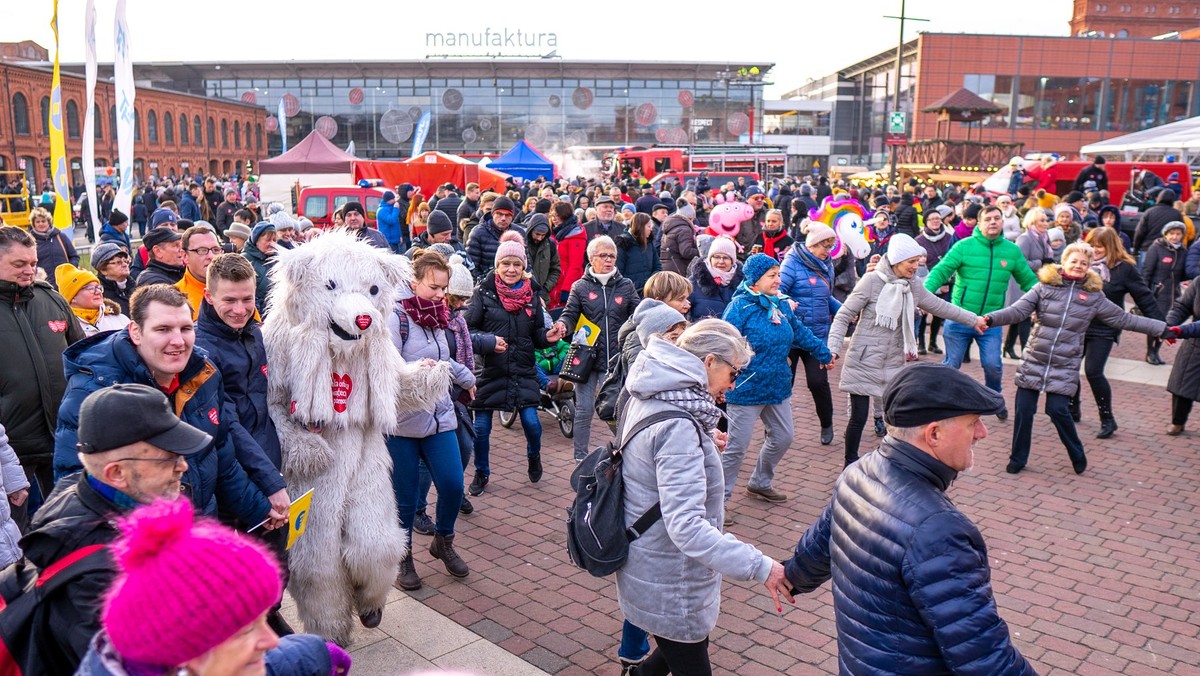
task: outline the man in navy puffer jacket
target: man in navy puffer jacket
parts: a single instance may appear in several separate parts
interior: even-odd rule
[[[990,676],[1022,676],[1036,673],[1011,642],[1007,625],[999,617],[991,586],[987,550],[979,530],[944,494],[953,480],[973,463],[972,445],[988,434],[979,416],[992,415],[1004,407],[1003,398],[957,370],[940,365],[920,364],[905,368],[888,386],[883,399],[890,433],[877,452],[865,456],[842,473],[828,507],[803,536],[786,568],[786,578],[796,591],[810,592],[832,577],[841,674],[975,674]]]

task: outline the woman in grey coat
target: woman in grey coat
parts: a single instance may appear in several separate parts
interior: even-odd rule
[[[915,275],[925,251],[909,235],[897,234],[890,238],[888,252],[879,261],[874,270],[861,278],[836,315],[830,328],[827,345],[832,355],[844,358],[839,389],[851,397],[851,415],[845,431],[845,466],[858,460],[858,448],[868,415],[871,399],[881,397],[886,386],[905,364],[909,357],[916,358],[918,348],[915,337],[915,309],[921,309],[935,316],[969,325],[979,325],[979,317],[928,292]],[[857,326],[848,348],[842,345],[850,324],[857,317]]]
[[[1121,330],[1127,329],[1153,336],[1169,337],[1166,322],[1132,315],[1107,299],[1103,292],[1103,279],[1090,267],[1094,254],[1092,247],[1084,242],[1077,242],[1067,246],[1063,253],[1062,265],[1045,265],[1038,273],[1040,281],[1015,304],[986,316],[985,321],[989,327],[1011,324],[1037,313],[1038,318],[1015,378],[1017,388],[1011,454],[1006,471],[1012,474],[1020,472],[1027,463],[1031,442],[1032,424],[1040,392],[1046,392],[1046,412],[1050,417],[1078,475],[1087,468],[1087,460],[1070,412],[1070,402],[1077,389],[1085,336],[1089,324],[1095,319]]]
[[[5,567],[21,558],[22,552],[19,543],[21,532],[12,516],[12,506],[22,506],[28,495],[29,482],[24,473],[14,450],[10,444],[4,426],[0,423],[0,567]]]
[[[1021,250],[1032,271],[1036,273],[1043,265],[1054,262],[1056,258],[1051,248],[1048,233],[1050,219],[1045,209],[1037,208],[1027,212],[1023,221],[1024,230],[1016,237],[1015,242]],[[1027,344],[1032,325],[1031,320],[1025,320],[1010,327],[1005,338],[1004,355],[1015,360],[1019,358],[1014,351],[1018,338],[1023,352]],[[1005,306],[1010,306],[1022,297],[1021,288],[1014,279],[1010,279]]]
[[[653,424],[630,440],[623,453],[624,505],[627,526],[659,502],[663,517],[629,545],[628,559],[616,576],[619,604],[627,620],[655,636],[656,650],[639,666],[639,675],[711,674],[707,648],[708,636],[718,619],[722,575],[744,581],[753,580],[766,585],[774,597],[783,575],[783,567],[752,546],[722,532],[724,483],[719,452],[725,436],[715,431],[720,412],[715,401],[735,386],[737,375],[753,355],[745,339],[723,320],[706,319],[685,330],[675,345],[655,336],[633,365],[626,384],[632,397],[622,418],[632,422],[662,411],[681,410],[694,419],[670,419]]]

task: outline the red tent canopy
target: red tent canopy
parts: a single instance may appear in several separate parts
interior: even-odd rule
[[[479,165],[457,156],[430,151],[406,161],[396,162],[374,161],[355,161],[353,170],[355,182],[364,179],[381,179],[387,188],[406,183],[421,187],[423,194],[432,195],[440,184],[452,183],[461,190],[467,183],[476,182],[485,191],[503,192],[508,175]]]
[[[259,162],[258,167],[260,174],[322,174],[349,173],[356,158],[352,155],[335,146],[321,134],[314,131],[295,146],[279,156]]]

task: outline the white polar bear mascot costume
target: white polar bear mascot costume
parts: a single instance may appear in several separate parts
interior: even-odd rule
[[[399,527],[384,434],[393,432],[400,411],[429,408],[450,388],[447,365],[407,365],[389,338],[385,319],[396,303],[400,288],[409,284],[413,273],[408,259],[363,243],[346,231],[333,231],[292,251],[281,251],[270,275],[273,283],[263,330],[269,365],[269,405],[282,445],[284,475],[292,496],[314,489],[306,532],[290,550],[290,587],[306,630],[345,646],[350,640],[355,612],[364,626],[376,627],[407,545]]]

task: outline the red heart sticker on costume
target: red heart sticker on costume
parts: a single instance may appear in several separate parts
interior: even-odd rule
[[[1079,295],[1079,299],[1082,300],[1087,300],[1088,298],[1088,294],[1084,293],[1081,292]]]
[[[1002,267],[1007,267],[1008,263],[1009,262],[1005,260],[1001,260],[1000,263]]]
[[[67,326],[67,322],[63,320],[52,320],[48,322],[48,326],[50,330],[56,333],[62,333],[66,331]]]
[[[621,296],[617,296],[615,297],[614,298],[614,302],[619,305],[623,303],[623,297]]]
[[[215,425],[219,425],[219,417],[218,412],[216,408],[211,408],[207,415],[209,420]]]
[[[1161,261],[1165,264],[1169,264],[1173,262],[1173,258],[1171,257],[1164,257]]]
[[[268,367],[265,363],[261,368],[261,371],[265,378],[268,374]]]
[[[332,385],[333,405],[335,412],[340,413],[346,412],[348,399],[352,391],[352,382],[349,374],[342,374],[332,373]]]
[[[297,407],[297,403],[294,399],[290,403],[290,407],[289,414],[294,415]]]
[[[599,296],[594,292],[589,292],[589,300],[596,300]]]
[[[370,315],[363,314],[356,316],[355,321],[356,325],[362,330],[366,330],[370,327],[372,323],[372,319]]]

